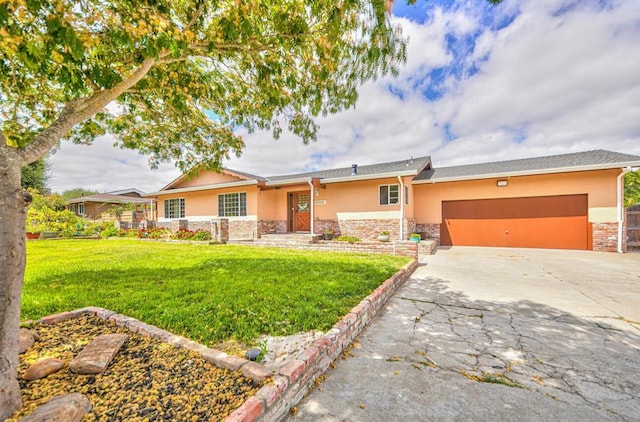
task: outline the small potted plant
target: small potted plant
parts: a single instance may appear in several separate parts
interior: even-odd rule
[[[411,233],[409,237],[409,240],[415,242],[420,242],[421,238],[421,234],[419,233]]]
[[[389,231],[385,230],[382,230],[378,236],[378,241],[382,242],[386,242],[390,241],[390,236]]]
[[[333,240],[335,233],[335,232],[333,229],[329,228],[323,231],[323,240]]]

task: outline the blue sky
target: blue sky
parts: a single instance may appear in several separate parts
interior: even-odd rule
[[[408,39],[408,59],[397,78],[384,78],[363,86],[355,109],[321,119],[318,142],[306,146],[298,139],[286,132],[279,141],[272,140],[268,133],[243,134],[247,147],[241,158],[226,162],[228,167],[256,174],[269,175],[385,161],[430,155],[435,166],[442,166],[502,160],[598,149],[606,149],[640,155],[640,0],[507,0],[495,7],[482,0],[419,0],[412,6],[396,0],[392,18]],[[168,163],[158,171],[149,170],[145,157],[134,152],[112,148],[110,139],[102,139],[90,147],[64,144],[52,158],[52,189],[58,191],[79,186],[104,191],[135,187],[148,191],[157,190],[180,173]]]

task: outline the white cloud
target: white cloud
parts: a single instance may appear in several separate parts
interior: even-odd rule
[[[278,174],[407,158],[411,156],[431,155],[436,166],[528,157],[601,148],[640,155],[640,2],[623,0],[609,1],[604,8],[599,1],[531,0],[508,0],[490,11],[496,22],[517,15],[511,24],[497,31],[488,27],[476,1],[460,1],[446,10],[436,7],[423,24],[399,18],[404,34],[409,37],[408,60],[396,80],[385,78],[362,87],[356,109],[318,120],[320,127],[318,142],[306,146],[297,138],[285,132],[277,143],[266,133],[244,134],[247,147],[240,159],[232,159],[226,164],[230,167],[262,175]],[[53,158],[53,190],[59,190],[79,186],[107,190],[129,187],[155,190],[172,180],[179,172],[167,165],[160,171],[149,171],[145,158],[133,152],[111,148],[107,140],[90,147],[66,145]],[[474,48],[459,42],[455,54],[469,70],[474,64],[479,72],[459,80],[455,72],[446,75],[440,86],[446,90],[438,101],[428,101],[421,92],[430,82],[427,76],[432,69],[451,66],[457,58],[447,48],[447,35],[469,36],[480,32]],[[458,138],[447,142],[443,133],[446,124]]]
[[[134,151],[113,147],[113,141],[109,136],[98,138],[91,146],[73,144],[69,142],[63,142],[59,150],[49,156],[49,161],[52,167],[50,184],[54,192],[61,192],[78,187],[105,192],[128,188],[137,188],[147,192],[157,190],[178,176],[180,172],[169,164],[161,165],[158,170],[150,170],[146,157]]]

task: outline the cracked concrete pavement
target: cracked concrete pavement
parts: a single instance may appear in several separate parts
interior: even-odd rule
[[[336,368],[328,371],[325,380],[302,401],[289,421],[337,421],[510,420],[623,421],[640,420],[640,254],[618,254],[578,251],[454,247],[440,250],[434,255],[420,258],[423,264],[394,296],[380,316],[365,330],[351,350],[351,356],[337,362]]]

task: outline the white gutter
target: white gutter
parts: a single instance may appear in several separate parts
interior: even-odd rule
[[[401,241],[404,240],[404,229],[403,225],[404,215],[404,185],[401,176],[397,176],[400,186],[400,193],[399,197],[400,201],[400,227],[399,236]]]
[[[623,204],[624,198],[623,181],[624,175],[632,171],[631,167],[622,168],[622,172],[617,176],[617,221],[618,225],[617,248],[617,253],[623,253],[623,230],[624,214]]]
[[[192,192],[197,191],[217,189],[232,187],[239,187],[244,186],[257,185],[258,181],[254,180],[247,181],[238,181],[206,185],[202,185],[182,188],[162,190],[160,191],[148,193],[142,196],[147,197],[162,195],[168,195],[178,193]]]
[[[313,183],[311,178],[309,178],[307,182],[310,187],[311,192],[310,193],[310,214],[311,212],[310,219],[310,234],[314,236],[314,205],[315,201],[314,192],[315,187],[314,189]]]
[[[483,174],[478,174],[461,176],[447,177],[433,179],[419,180],[414,180],[411,184],[431,184],[458,181],[477,180],[483,179],[502,178],[520,176],[538,175],[562,173],[614,169],[629,165],[634,166],[640,165],[640,162],[626,162],[622,163],[614,163],[591,165],[585,166],[563,167],[553,169],[546,169],[528,170],[507,172]]]

